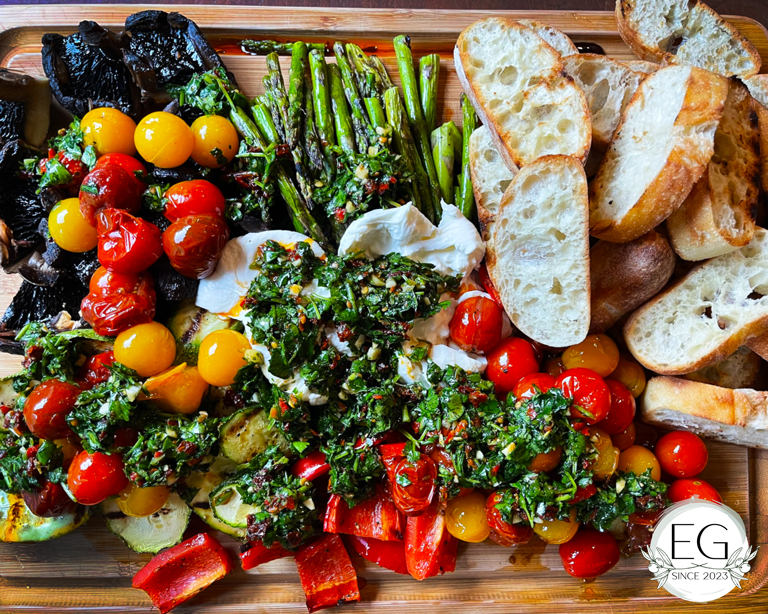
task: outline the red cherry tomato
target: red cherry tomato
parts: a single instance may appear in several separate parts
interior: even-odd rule
[[[643,422],[635,422],[636,438],[635,444],[652,450],[659,438],[659,432],[653,427]]]
[[[54,150],[49,150],[49,157],[40,161],[39,166],[40,173],[44,174],[48,166],[48,160],[55,158],[70,174],[72,178],[68,184],[58,186],[66,191],[68,195],[75,196],[77,193],[82,182],[88,171],[87,167],[80,160],[73,158],[64,151],[54,152]]]
[[[109,497],[118,493],[130,483],[124,472],[124,463],[119,455],[96,452],[92,454],[82,450],[73,460],[68,472],[67,483],[71,493],[79,503],[86,505],[96,505]]]
[[[229,230],[225,221],[219,217],[208,215],[191,215],[177,219],[163,233],[163,246],[172,266],[182,275],[195,279],[202,279],[212,274],[229,236]]]
[[[659,439],[655,447],[655,453],[663,471],[676,478],[692,478],[703,471],[708,461],[708,453],[707,448],[703,441],[695,434],[683,431],[675,431],[666,434]]]
[[[433,460],[422,453],[416,463],[412,463],[406,458],[401,459],[395,468],[394,473],[395,478],[391,486],[393,499],[398,509],[407,515],[416,515],[426,510],[429,506],[436,487],[437,469]]]
[[[491,530],[491,539],[503,546],[508,546],[527,543],[532,537],[534,532],[532,527],[524,523],[518,523],[512,524],[505,521],[500,510],[496,506],[502,496],[500,492],[495,492],[490,495],[486,501],[486,518]]]
[[[615,380],[607,379],[605,383],[609,390],[611,398],[610,407],[607,416],[597,425],[602,429],[611,435],[621,433],[631,424],[634,419],[636,411],[636,405],[635,400],[630,391],[621,383]]]
[[[141,205],[141,192],[136,186],[134,177],[121,167],[114,165],[106,165],[92,171],[84,179],[80,188],[79,196],[81,213],[95,228],[96,224],[96,215],[100,209],[105,207],[125,210],[134,213],[138,211]]]
[[[146,272],[138,274],[125,274],[113,273],[101,266],[91,278],[89,287],[90,293],[82,300],[81,309],[83,317],[94,329],[98,335],[113,336],[126,329],[137,324],[148,323],[154,319],[156,299],[152,277]]]
[[[471,297],[461,302],[457,307],[450,324],[450,336],[464,351],[479,352],[486,352],[494,347],[500,340],[503,322],[502,308],[492,300],[485,297]]]
[[[546,392],[551,388],[555,386],[556,378],[546,373],[535,373],[527,375],[520,379],[514,388],[513,393],[516,399],[522,400],[531,398],[537,394]]]
[[[494,383],[496,392],[503,396],[512,391],[522,377],[539,371],[539,365],[533,348],[530,342],[518,337],[511,337],[501,341],[487,356],[488,362],[486,376]]]
[[[479,277],[482,285],[485,290],[499,306],[503,308],[503,304],[490,276],[484,260],[479,269]]]
[[[79,387],[72,384],[55,379],[48,379],[37,385],[26,399],[24,407],[24,418],[30,431],[35,435],[44,439],[56,439],[70,436],[72,432],[66,420],[66,415],[74,409],[75,402],[81,391]]]
[[[163,255],[161,232],[158,227],[151,223],[119,209],[103,209],[97,214],[98,250],[98,258],[103,267],[118,273],[138,273],[147,269]]]
[[[622,451],[634,445],[636,436],[636,427],[633,421],[623,432],[611,435],[611,440],[614,446]]]
[[[142,194],[148,185],[140,178],[147,175],[146,167],[135,157],[122,153],[110,153],[102,156],[98,159],[93,170],[109,165],[119,166],[124,170],[132,177],[137,188]]]
[[[592,370],[584,368],[568,369],[556,379],[556,387],[561,388],[566,397],[573,399],[574,403],[571,413],[573,417],[583,420],[589,424],[596,424],[605,418],[610,408],[611,396],[609,389],[602,378]]]
[[[567,542],[560,545],[559,552],[562,563],[567,573],[577,578],[590,579],[606,573],[618,563],[620,556],[620,551],[616,540],[610,533],[597,531],[591,528],[580,528],[574,537]]]
[[[572,499],[567,502],[571,505],[575,505],[575,504],[590,498],[597,493],[597,488],[593,483],[583,487],[581,486],[578,487]]]
[[[197,179],[178,183],[170,187],[164,194],[164,198],[167,203],[164,214],[167,219],[173,222],[182,217],[193,215],[209,215],[223,218],[226,206],[226,201],[221,191],[209,181]]]
[[[41,517],[56,517],[74,511],[78,505],[70,499],[63,487],[59,484],[46,481],[43,486],[34,492],[23,492],[22,497],[28,509],[35,515]]]
[[[668,498],[674,503],[689,499],[695,496],[701,499],[722,503],[722,498],[718,491],[706,481],[696,478],[684,478],[675,480],[671,485],[667,492]]]
[[[114,362],[114,352],[108,351],[88,357],[80,370],[81,378],[89,389],[109,379],[111,372],[109,368]]]

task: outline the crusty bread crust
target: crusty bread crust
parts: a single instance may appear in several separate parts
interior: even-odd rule
[[[564,57],[571,55],[578,54],[579,50],[567,35],[560,30],[544,23],[533,20],[521,19],[520,23],[532,29],[543,39]]]
[[[628,105],[590,190],[591,220],[591,235],[614,243],[631,241],[659,225],[681,205],[705,169],[713,153],[714,133],[721,116],[728,90],[728,80],[704,70],[691,67],[685,86],[685,97],[673,123],[673,146],[660,172],[649,184],[635,203],[620,203],[625,208],[630,207],[624,216],[617,217],[616,207],[610,190],[617,185],[632,180],[632,167],[626,165],[624,175],[615,175],[616,162],[623,154],[621,136],[629,118],[645,109],[646,89],[666,71],[681,70],[681,67],[669,67],[658,71],[644,80]]]
[[[744,388],[764,388],[762,380],[766,363],[757,353],[745,346],[724,360],[715,364],[685,375],[685,379],[731,389]]]
[[[660,64],[643,60],[626,60],[621,62],[625,66],[634,71],[642,73],[646,75],[654,73],[661,67]]]
[[[590,334],[601,333],[610,328],[624,316],[641,305],[661,291],[672,275],[675,265],[675,255],[666,238],[659,232],[654,230],[631,242],[621,244],[599,241],[590,250],[591,303],[591,317]]]
[[[768,109],[757,101],[755,108],[757,114],[759,131],[760,171],[760,180],[763,193],[765,198],[768,198]]]

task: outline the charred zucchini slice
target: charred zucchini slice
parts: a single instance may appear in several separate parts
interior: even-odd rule
[[[36,542],[45,541],[63,536],[75,530],[87,520],[90,514],[88,508],[80,506],[72,513],[50,518],[36,516],[29,511],[21,496],[10,494],[0,491],[0,542]]]

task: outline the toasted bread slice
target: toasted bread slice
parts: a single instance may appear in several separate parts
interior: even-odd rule
[[[584,162],[590,148],[591,132],[588,107],[583,93],[573,80],[563,74],[560,54],[529,28],[509,19],[489,18],[470,25],[459,35],[454,53],[456,71],[465,91],[483,122],[491,131],[496,145],[508,166],[522,166],[542,156],[560,154],[572,155]]]
[[[751,339],[768,334],[768,235],[768,231],[758,227],[750,244],[728,254],[709,260],[690,271],[686,276],[633,313],[624,327],[624,335],[628,348],[638,361],[650,370],[667,375],[686,374],[723,360]]]
[[[590,198],[590,228],[594,237],[614,242],[626,242],[641,236],[658,225],[680,206],[704,171],[713,153],[714,135],[720,119],[728,91],[728,80],[696,67],[671,66],[661,69],[644,79],[626,109],[591,187]]]
[[[768,109],[758,102],[755,106],[758,120],[759,134],[760,166],[760,176],[761,186],[764,194],[768,196]]]
[[[469,144],[470,152],[470,167],[473,188],[481,233],[485,242],[489,241],[491,234],[490,230],[500,205],[504,193],[516,174],[517,169],[511,169],[506,165],[495,147],[491,134],[486,126],[481,126],[472,133]]]
[[[758,102],[768,109],[768,74],[759,74],[743,80],[753,98]]]
[[[605,149],[610,143],[623,112],[644,77],[645,76],[626,67],[619,62],[602,55],[592,54],[579,54],[563,58],[564,68],[567,74],[574,79],[585,94],[589,108],[592,131],[592,142],[593,148]]]
[[[740,388],[753,388],[762,387],[762,375],[764,362],[759,355],[747,347],[743,347],[724,360],[710,366],[685,375],[685,379],[733,389]]]
[[[631,70],[642,73],[647,75],[657,71],[662,66],[658,63],[641,60],[626,60],[621,62],[625,66]]]
[[[522,19],[518,22],[532,29],[537,35],[543,39],[559,53],[563,57],[578,54],[579,50],[567,35],[560,30],[549,25],[534,20]]]
[[[602,333],[612,327],[623,317],[660,292],[669,280],[675,268],[675,255],[666,238],[659,232],[653,230],[638,239],[622,244],[599,241],[590,249],[591,305],[591,318],[590,333]]]
[[[758,73],[761,66],[760,54],[739,31],[704,3],[693,0],[616,0],[616,14],[618,30],[622,38],[642,60],[700,67],[727,77],[736,76],[747,78]]]
[[[640,402],[641,416],[645,422],[666,428],[687,430],[708,438],[739,445],[760,448],[768,448],[768,393],[747,389],[732,389],[671,377],[653,377],[648,382]]]
[[[714,152],[706,170],[682,205],[666,220],[671,243],[678,255],[685,260],[702,260],[725,254],[749,243],[754,232],[758,198],[760,166],[757,123],[754,103],[746,87],[736,80],[732,80],[722,117],[714,137]]]
[[[548,346],[565,347],[582,341],[587,334],[590,320],[590,297],[587,183],[580,160],[571,156],[545,156],[523,167],[517,174],[505,193],[491,233],[491,246],[485,255],[490,276],[501,298],[506,311],[517,328],[533,339]]]

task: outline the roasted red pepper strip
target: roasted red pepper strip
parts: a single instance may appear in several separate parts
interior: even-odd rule
[[[456,563],[458,540],[448,532],[445,519],[444,509],[434,502],[422,515],[414,517],[408,517],[407,522],[405,544],[407,569],[416,580],[421,580],[448,572],[454,571]]]
[[[295,559],[299,575],[306,597],[306,604],[310,613],[318,610],[335,606],[342,603],[361,600],[356,573],[339,535],[333,534],[325,534],[317,540],[302,546],[296,554]]]
[[[377,539],[366,537],[362,537],[355,535],[348,535],[345,539],[358,555],[384,568],[389,569],[397,573],[408,575],[408,570],[406,562],[405,547],[403,542],[391,541],[382,541]]]
[[[293,552],[287,550],[278,543],[273,544],[271,547],[265,547],[262,542],[253,542],[248,545],[248,549],[239,553],[243,570],[248,570],[268,562],[293,555]]]
[[[330,466],[326,461],[326,456],[321,450],[316,450],[311,452],[305,457],[296,461],[291,467],[291,471],[293,475],[305,481],[311,481],[329,472]]]
[[[162,614],[168,612],[178,605],[186,601],[216,581],[224,577],[231,569],[231,560],[219,542],[205,533],[201,533],[164,552],[157,555],[141,570],[134,576],[132,586],[145,591]]]
[[[362,537],[369,537],[385,541],[403,541],[405,529],[405,517],[397,508],[388,493],[382,489],[378,489],[375,496],[356,505],[350,509],[343,497],[333,494],[329,500],[324,520],[324,532],[329,533],[341,533],[350,534]]]
[[[383,444],[379,446],[379,451],[390,483],[394,483],[395,477],[395,470],[399,462],[404,456],[406,443],[393,443],[391,444]]]

